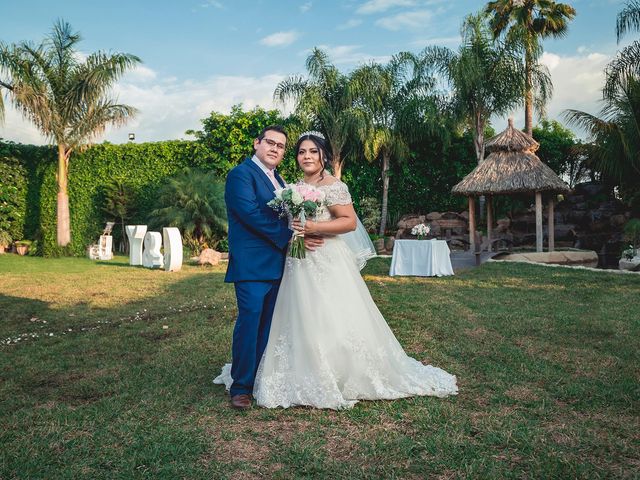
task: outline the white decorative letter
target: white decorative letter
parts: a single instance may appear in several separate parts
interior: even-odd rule
[[[147,225],[127,225],[126,230],[129,241],[130,259],[130,265],[142,265],[142,260],[143,240],[147,229]]]
[[[166,271],[179,271],[181,268],[183,257],[183,245],[179,229],[174,227],[165,227],[163,230],[164,256],[164,267]]]
[[[147,232],[144,238],[144,251],[142,255],[142,266],[149,268],[163,268],[163,257],[160,251],[162,244],[162,235],[158,232]]]

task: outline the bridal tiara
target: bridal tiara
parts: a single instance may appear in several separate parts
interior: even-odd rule
[[[319,138],[323,140],[323,141],[326,140],[324,135],[321,132],[313,130],[311,131],[306,131],[301,134],[298,139],[299,140],[304,137],[307,136],[312,135]]]

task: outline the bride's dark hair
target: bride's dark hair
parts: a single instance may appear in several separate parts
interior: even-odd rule
[[[294,148],[295,154],[297,158],[301,143],[306,140],[311,140],[316,146],[319,150],[321,154],[321,158],[324,165],[324,169],[329,169],[332,157],[327,147],[324,139],[318,136],[311,133],[306,133],[301,135],[296,144]]]

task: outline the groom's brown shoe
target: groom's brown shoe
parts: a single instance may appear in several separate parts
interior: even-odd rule
[[[240,395],[235,395],[231,397],[231,407],[238,409],[247,409],[251,408],[252,403],[251,402],[251,396],[248,394],[238,394]]]

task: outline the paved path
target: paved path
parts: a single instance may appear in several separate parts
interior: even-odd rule
[[[450,255],[452,266],[455,273],[459,271],[475,267],[476,263],[475,254],[469,251],[452,251]],[[497,254],[497,252],[482,252],[480,258],[481,263],[485,262]]]

